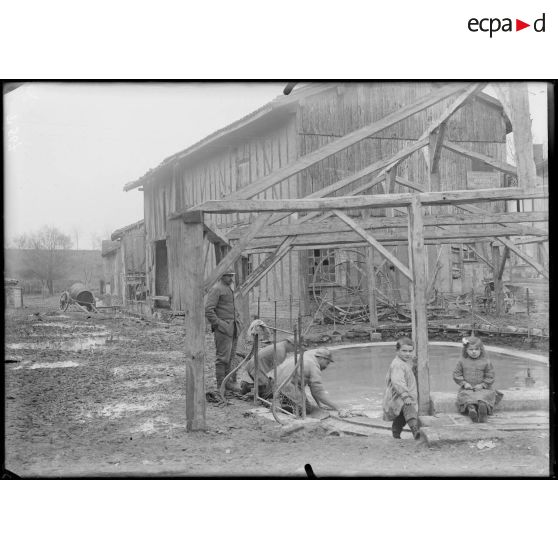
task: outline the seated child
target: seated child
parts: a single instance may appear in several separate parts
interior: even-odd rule
[[[404,425],[408,424],[414,438],[419,440],[420,434],[417,417],[417,410],[418,396],[416,379],[412,369],[413,361],[413,344],[410,338],[402,337],[396,342],[396,356],[392,362],[386,377],[386,389],[383,401],[383,420],[392,421],[392,434],[394,438],[399,439]]]
[[[460,386],[457,396],[457,405],[460,413],[468,414],[473,422],[486,422],[488,414],[492,414],[496,399],[496,391],[492,388],[495,379],[493,367],[490,361],[486,358],[483,343],[479,338],[471,336],[463,339],[462,357],[458,362],[453,373],[453,379]]]

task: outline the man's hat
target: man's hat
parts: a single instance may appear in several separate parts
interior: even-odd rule
[[[222,273],[222,276],[229,275],[236,275],[235,271],[233,269],[229,269]]]
[[[287,337],[283,340],[291,344],[292,345],[294,345],[294,337],[290,336],[288,337]]]
[[[314,354],[316,357],[320,357],[329,360],[330,362],[334,362],[332,355],[330,350],[326,348],[317,348],[319,349],[315,350]]]

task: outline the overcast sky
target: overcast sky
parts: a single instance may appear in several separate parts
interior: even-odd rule
[[[218,129],[249,113],[281,94],[285,82],[251,84],[113,84],[29,83],[4,96],[5,120],[5,195],[4,213],[6,242],[20,234],[36,230],[43,225],[53,225],[78,240],[80,249],[91,248],[94,236],[108,238],[113,230],[143,218],[142,193],[137,190],[123,192],[124,184],[139,177],[170,155],[185,148]],[[531,113],[534,123],[534,142],[546,143],[546,97],[544,84],[533,84],[530,88]]]

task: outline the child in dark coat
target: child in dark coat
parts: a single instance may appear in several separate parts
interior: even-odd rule
[[[493,388],[495,378],[493,366],[490,361],[486,358],[483,343],[479,338],[472,336],[463,339],[462,357],[458,362],[453,373],[453,379],[459,386],[457,397],[457,406],[460,413],[467,414],[475,422],[486,422],[488,415],[493,413],[493,409],[496,401],[496,392]]]
[[[394,438],[399,439],[404,426],[408,425],[415,439],[420,439],[420,432],[417,418],[418,393],[416,379],[413,370],[413,342],[408,337],[403,337],[396,342],[396,356],[392,362],[386,377],[386,389],[383,401],[383,420],[392,421],[392,434]]]

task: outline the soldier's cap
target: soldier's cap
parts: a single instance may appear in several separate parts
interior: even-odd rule
[[[330,362],[334,362],[332,355],[330,350],[326,348],[317,348],[319,349],[315,350],[314,354],[316,357],[320,357],[330,361]]]
[[[236,275],[235,271],[231,269],[229,269],[222,273],[222,276],[229,275]]]
[[[294,345],[294,337],[290,336],[284,339],[284,341],[290,343],[292,345]]]

